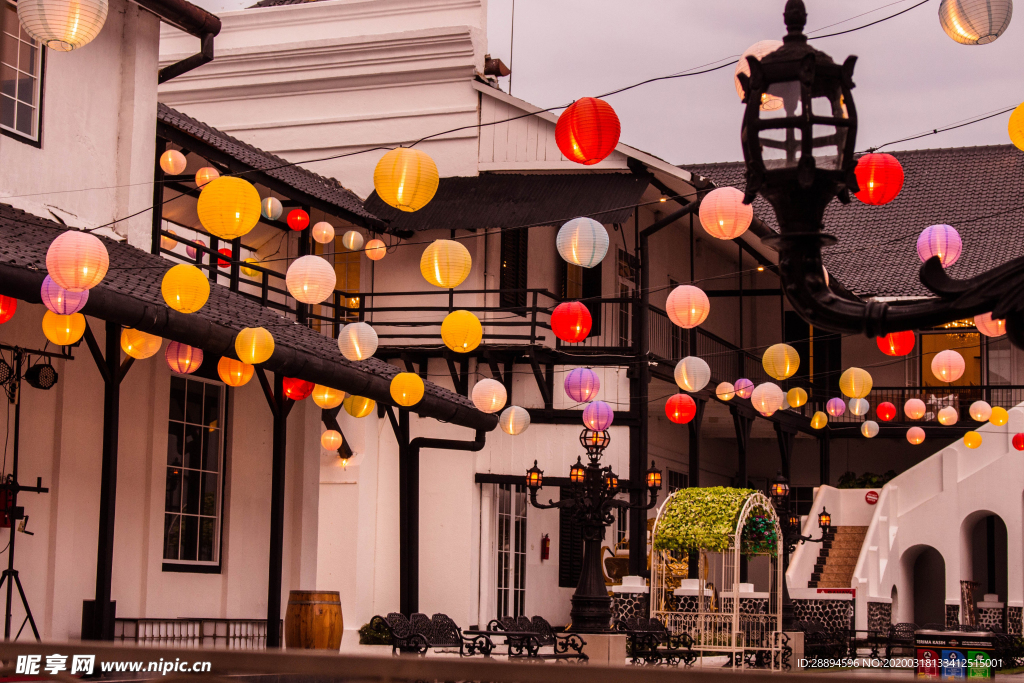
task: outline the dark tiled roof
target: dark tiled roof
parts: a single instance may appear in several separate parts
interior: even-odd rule
[[[255,168],[301,192],[336,206],[342,214],[350,214],[376,226],[384,225],[379,218],[368,211],[357,195],[345,188],[335,179],[322,176],[248,144],[159,102],[158,107],[158,121],[203,141],[245,165]]]
[[[563,222],[578,216],[590,216],[604,223],[620,223],[628,219],[648,184],[648,180],[642,176],[624,173],[534,174],[485,173],[474,177],[456,177],[442,178],[435,196],[427,206],[415,212],[402,212],[384,203],[374,192],[366,200],[366,208],[389,222],[392,230],[465,229],[498,228]]]
[[[915,248],[919,233],[931,224],[946,223],[957,229],[963,241],[963,254],[947,271],[955,279],[968,278],[1024,255],[1024,198],[1024,153],[1010,145],[987,146],[893,152],[905,171],[905,185],[897,198],[885,206],[865,205],[854,198],[847,206],[833,200],[824,216],[825,230],[839,238],[839,243],[824,250],[825,266],[851,291],[860,296],[930,296],[917,276],[921,263]],[[716,185],[745,188],[744,165],[739,162],[686,166],[687,170],[713,180]],[[760,195],[754,202],[755,213],[767,226],[777,230],[774,212]]]

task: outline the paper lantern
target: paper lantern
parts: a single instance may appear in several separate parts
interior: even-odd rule
[[[72,230],[59,234],[49,245],[46,256],[46,268],[53,281],[62,288],[72,292],[77,292],[93,288],[101,282],[109,267],[109,258],[106,248],[100,239],[89,233]]]
[[[84,334],[86,327],[85,317],[80,312],[68,315],[60,315],[48,310],[44,315],[42,322],[42,327],[45,337],[56,346],[69,346],[79,341]]]
[[[276,197],[267,197],[261,201],[261,213],[263,217],[269,220],[274,221],[278,220],[283,212],[283,205]]]
[[[606,431],[611,425],[614,418],[614,412],[610,405],[603,401],[597,400],[590,403],[584,408],[583,415],[583,424],[589,429],[596,431]]]
[[[867,438],[874,438],[879,432],[879,427],[878,423],[871,420],[866,420],[861,424],[860,430],[862,435]]]
[[[938,410],[937,419],[940,424],[947,426],[954,425],[958,420],[958,412],[953,406],[946,406]]]
[[[311,236],[317,243],[324,244],[331,243],[335,238],[335,231],[333,226],[324,220],[315,224],[311,231]]]
[[[866,399],[860,398],[853,398],[848,401],[849,410],[852,414],[859,417],[866,416],[870,409],[870,404]]]
[[[362,234],[355,230],[349,230],[342,236],[342,243],[344,247],[351,251],[358,251],[363,248],[364,238]],[[333,229],[332,231],[332,240],[333,238]]]
[[[138,360],[146,359],[156,354],[160,349],[163,341],[161,337],[131,328],[126,328],[122,330],[120,342],[121,348],[127,355]]]
[[[191,259],[195,260],[197,256],[198,250],[194,246],[188,245],[186,248],[186,255]],[[194,243],[205,248],[206,244],[204,240],[196,238],[198,239],[192,240]],[[202,260],[200,256],[200,261]]]
[[[812,417],[810,425],[813,429],[822,429],[828,424],[828,416],[823,411],[816,411]]]
[[[409,407],[418,403],[423,397],[425,388],[423,381],[417,374],[409,372],[399,372],[392,380],[390,384],[390,393],[392,398],[398,406]]]
[[[568,373],[564,381],[564,388],[567,395],[578,403],[588,402],[595,398],[600,388],[600,381],[596,372],[589,368],[581,368],[574,369]]]
[[[699,218],[702,226],[707,233],[713,237],[723,240],[732,240],[743,234],[749,227],[753,219],[753,206],[743,203],[744,193],[732,187],[723,187],[713,190],[707,194],[701,202],[699,210]]]
[[[522,433],[530,426],[530,416],[527,410],[521,407],[512,405],[505,409],[501,414],[499,420],[499,427],[506,433],[514,436]]]
[[[62,288],[54,282],[50,276],[46,276],[41,286],[41,300],[48,310],[61,315],[69,315],[81,311],[88,301],[89,291],[71,292]]]
[[[927,227],[920,235],[917,241],[917,251],[922,262],[936,255],[940,260],[942,266],[946,268],[954,264],[960,258],[962,247],[962,241],[957,231],[951,225],[940,224]]]
[[[980,400],[972,403],[968,411],[971,418],[976,421],[981,422],[985,422],[989,420],[992,410],[991,406],[985,401]]]
[[[723,401],[730,401],[736,394],[736,392],[733,384],[728,382],[720,382],[716,388],[716,397]]]
[[[764,416],[769,416],[775,413],[782,405],[784,398],[784,393],[779,386],[771,382],[767,382],[759,385],[753,389],[750,398],[752,406]]]
[[[872,205],[884,205],[896,198],[904,185],[904,172],[900,163],[894,156],[884,153],[871,153],[858,158],[855,173],[860,189],[855,195],[861,202]]]
[[[187,158],[178,150],[169,149],[161,154],[159,161],[159,165],[163,172],[169,175],[180,175],[184,173],[187,165]]]
[[[261,214],[261,202],[259,194],[255,187],[244,179],[229,176],[214,179],[204,185],[196,206],[196,210],[202,226],[211,234],[219,238],[230,241],[248,234],[259,221]]]
[[[561,257],[567,262],[586,268],[591,268],[597,265],[605,258],[609,245],[609,237],[607,231],[603,225],[597,221],[587,217],[579,217],[571,220],[562,225],[556,236],[556,247]]]
[[[704,322],[708,316],[710,309],[710,303],[706,294],[700,288],[690,285],[679,285],[668,296],[666,303],[666,312],[671,321],[679,327],[689,329],[697,326]]]
[[[288,213],[286,221],[290,229],[294,231],[301,231],[307,228],[310,222],[310,218],[307,212],[302,209],[294,209]]]
[[[245,327],[236,336],[234,345],[238,359],[247,364],[253,365],[262,363],[270,359],[274,351],[275,342],[271,333],[263,327]]]
[[[365,397],[351,395],[343,400],[343,407],[348,414],[355,418],[361,418],[369,415],[375,409],[375,401]]]
[[[161,248],[168,250],[174,250],[178,244],[177,240],[173,239],[173,236],[176,236],[176,232],[172,230],[167,230],[165,235],[161,235],[160,240]]]
[[[210,282],[200,269],[193,265],[187,264],[179,264],[170,268],[163,276],[161,287],[162,296],[169,307],[181,313],[193,313],[201,309],[208,300],[210,293]]]
[[[762,362],[764,368],[768,375],[777,380],[784,380],[796,373],[800,364],[800,359],[796,349],[787,344],[781,343],[770,346],[763,355]]]
[[[467,353],[473,351],[481,342],[483,333],[480,321],[473,313],[463,310],[456,310],[446,316],[441,325],[441,334],[442,340],[449,349],[459,353]]]
[[[219,172],[214,167],[203,167],[198,170],[195,176],[195,182],[197,187],[201,188],[214,180],[219,178],[220,176]]]
[[[262,274],[253,268],[242,265],[240,267],[241,273],[251,278],[260,278]],[[243,263],[247,263],[257,265],[260,263],[255,257],[248,257],[243,260]]]
[[[558,148],[567,159],[585,165],[593,165],[605,159],[617,146],[620,133],[620,122],[613,108],[603,100],[589,97],[584,97],[574,102],[562,112],[556,123],[555,138]]]
[[[485,378],[478,381],[474,386],[472,393],[472,400],[477,409],[485,413],[491,414],[500,410],[505,406],[507,399],[507,391],[504,385],[495,379]]]
[[[773,40],[764,40],[756,43],[745,50],[738,60],[734,75],[734,85],[741,100],[746,101],[746,93],[739,78],[740,73],[750,77],[750,69],[747,57],[752,56],[759,60],[783,46],[783,41]],[[764,111],[772,111],[780,109],[783,105],[783,101],[781,97],[764,93],[761,100],[760,109]]]
[[[939,7],[939,15],[941,26],[948,36],[958,43],[969,45],[983,45],[995,41],[1008,27],[1012,14],[1012,0],[942,0]]]
[[[344,357],[350,361],[358,361],[372,357],[378,346],[378,336],[371,326],[364,322],[356,322],[345,325],[339,333],[338,342],[339,349]]]
[[[20,0],[17,4],[17,12],[22,28],[35,39],[47,47],[59,52],[68,52],[86,45],[96,37],[104,25],[108,10],[107,0],[77,0],[62,2],[56,2],[45,0]],[[16,32],[15,28],[8,26],[6,30]]]
[[[961,378],[965,370],[965,362],[963,358],[957,351],[950,349],[946,349],[936,354],[933,358],[930,365],[933,375],[940,380],[946,382],[954,382]]]
[[[879,349],[885,354],[891,356],[905,356],[913,350],[916,339],[915,333],[911,331],[902,331],[888,334],[884,336],[876,338],[876,343]]]
[[[315,386],[314,383],[296,378],[285,377],[282,383],[285,396],[292,400],[298,401],[303,400],[311,395]]]
[[[854,367],[850,367],[842,373],[839,379],[839,386],[842,393],[848,397],[855,398],[864,398],[869,394],[872,388],[873,384],[872,378],[868,372],[860,368]]]
[[[1005,319],[993,319],[991,313],[984,313],[975,316],[974,321],[976,328],[983,334],[989,337],[997,337],[1005,334]]]
[[[383,259],[386,254],[387,248],[384,242],[379,239],[371,239],[366,243],[364,251],[366,255],[370,260],[377,261]]]
[[[414,212],[426,206],[434,196],[439,184],[439,174],[435,163],[429,155],[416,149],[402,147],[388,151],[376,165],[373,176],[374,188],[379,198],[390,206],[406,212]]]
[[[578,301],[569,301],[557,305],[551,315],[550,322],[552,331],[558,339],[570,343],[580,342],[588,336],[592,326],[592,320],[591,313],[585,305]]]
[[[318,304],[326,300],[333,294],[336,284],[336,274],[334,269],[328,261],[318,255],[306,255],[298,258],[288,267],[285,278],[288,291],[297,301],[307,304]]]
[[[250,381],[254,373],[254,366],[227,357],[223,357],[218,361],[217,372],[223,383],[231,387],[239,387],[245,385]]]
[[[746,378],[739,378],[733,385],[735,392],[740,398],[747,399],[751,396],[754,386],[753,382]]]
[[[977,449],[982,443],[982,435],[975,431],[969,431],[964,434],[964,444],[969,449]]]
[[[321,436],[321,445],[325,450],[332,451],[337,451],[341,446],[343,442],[342,436],[337,430],[327,429]]]
[[[11,320],[15,313],[17,308],[17,302],[16,298],[0,295],[0,325]]]
[[[183,344],[175,341],[170,341],[165,351],[165,359],[171,371],[181,374],[190,374],[196,371],[201,365],[203,360],[204,354],[201,349]]]
[[[1012,444],[1015,449],[1019,451],[1024,451],[1024,433],[1016,433],[1012,439]]]
[[[218,258],[217,263],[218,267],[224,269],[228,268],[231,264],[230,260],[232,257],[232,250],[229,248],[223,248],[218,250],[218,253],[223,256],[227,257],[228,260]]]
[[[920,427],[915,426],[908,429],[906,435],[907,441],[913,445],[920,445],[925,439],[925,431]]]
[[[808,400],[807,392],[804,389],[796,387],[789,390],[786,396],[788,405],[793,408],[799,408],[806,404]]]
[[[904,412],[909,419],[916,420],[920,419],[926,414],[926,404],[920,399],[912,398],[907,400],[904,406]]]
[[[880,402],[876,408],[876,414],[879,419],[886,422],[893,420],[896,416],[897,412],[895,405],[890,402]]]
[[[695,392],[702,390],[710,382],[711,372],[709,365],[702,359],[696,356],[688,356],[679,361],[674,370],[674,378],[678,387],[684,391]]]
[[[995,426],[1002,426],[1008,423],[1009,416],[1007,410],[998,406],[994,406],[988,421]]]
[[[328,386],[316,384],[311,395],[315,404],[322,409],[326,410],[330,410],[341,405],[345,397],[346,393]]]
[[[1016,107],[1011,114],[1008,125],[1008,131],[1011,142],[1019,149],[1024,151],[1024,102]]]
[[[837,397],[829,400],[826,404],[826,410],[828,414],[834,417],[838,417],[844,414],[846,409],[846,404],[842,399]]]
[[[666,415],[670,421],[676,424],[686,424],[692,421],[696,414],[696,404],[693,398],[687,394],[675,394],[668,399],[665,408]]]
[[[462,283],[470,273],[472,262],[470,254],[466,247],[459,241],[445,239],[439,239],[427,246],[420,259],[420,271],[426,281],[434,286],[449,289],[456,287]]]

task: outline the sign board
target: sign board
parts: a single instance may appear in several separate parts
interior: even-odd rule
[[[879,499],[879,495],[876,491],[868,491],[865,495],[866,502],[870,505],[875,505]]]

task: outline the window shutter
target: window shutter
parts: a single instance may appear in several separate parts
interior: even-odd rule
[[[559,509],[559,586],[573,588],[577,586],[582,569],[583,559],[583,540],[580,527],[575,521],[571,510]]]

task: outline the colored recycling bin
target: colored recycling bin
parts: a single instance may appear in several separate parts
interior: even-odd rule
[[[920,630],[915,632],[916,668],[917,677],[948,680],[953,679],[978,678],[992,678],[991,656],[994,648],[994,635],[989,632],[973,632]]]

